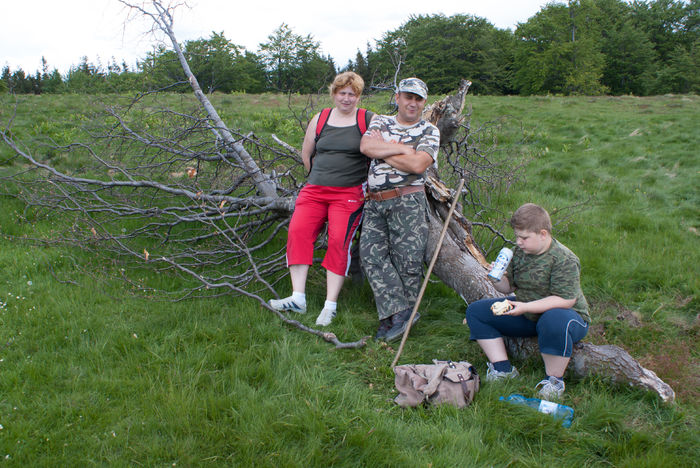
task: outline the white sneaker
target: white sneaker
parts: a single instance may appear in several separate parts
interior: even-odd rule
[[[486,382],[492,382],[500,380],[513,378],[518,376],[519,374],[518,370],[513,366],[511,371],[507,372],[497,371],[491,362],[487,362],[487,373],[485,379]]]
[[[306,303],[300,305],[293,301],[291,296],[283,299],[272,299],[268,302],[271,307],[276,310],[281,311],[291,311],[303,314],[306,313]]]
[[[322,326],[326,326],[330,325],[332,321],[335,316],[337,311],[325,308],[324,308],[319,315],[316,320],[316,325]]]
[[[541,387],[538,394],[545,399],[561,398],[563,394],[565,389],[565,385],[563,380],[552,376],[548,378],[541,381],[536,385],[535,389]]]

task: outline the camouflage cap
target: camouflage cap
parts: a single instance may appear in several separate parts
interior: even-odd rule
[[[398,87],[397,92],[407,92],[415,94],[422,97],[423,99],[427,99],[428,94],[428,90],[427,86],[421,79],[415,78],[408,78],[404,79],[399,83]]]

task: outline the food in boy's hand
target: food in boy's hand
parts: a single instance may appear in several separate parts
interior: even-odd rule
[[[491,309],[494,315],[502,315],[506,312],[510,311],[514,306],[507,300],[503,300],[505,301],[496,302],[491,305]]]

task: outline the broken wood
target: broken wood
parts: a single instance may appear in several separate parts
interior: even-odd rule
[[[675,393],[671,387],[662,380],[652,371],[643,367],[629,353],[619,346],[611,345],[596,345],[586,342],[580,342],[575,345],[567,371],[578,378],[597,376],[616,384],[626,384],[657,393],[665,403],[672,403],[675,398]],[[540,354],[536,337],[520,338],[504,337],[509,356],[523,359]]]

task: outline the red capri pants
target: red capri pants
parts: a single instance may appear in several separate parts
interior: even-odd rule
[[[313,265],[313,248],[324,224],[328,221],[328,248],[321,266],[334,273],[343,276],[347,275],[350,262],[350,251],[353,238],[361,222],[364,199],[363,185],[351,187],[335,187],[307,184],[300,192],[297,198],[294,211],[289,225],[287,247],[287,265],[305,264]]]

